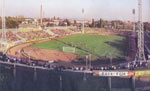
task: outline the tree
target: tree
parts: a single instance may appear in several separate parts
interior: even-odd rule
[[[15,28],[19,27],[19,23],[17,19],[18,18],[10,17],[6,17],[6,28]]]
[[[91,27],[95,27],[95,22],[93,18],[92,21]]]
[[[59,26],[65,26],[64,21],[59,21]]]
[[[46,27],[49,27],[50,25],[49,21],[46,25]]]
[[[99,21],[100,25],[100,28],[103,28],[104,26],[104,22],[101,18]]]
[[[6,17],[6,28],[15,28],[19,27],[19,20],[18,22],[17,18],[11,17]],[[2,19],[0,17],[0,28],[2,28]]]
[[[67,26],[70,26],[71,24],[69,20],[67,19],[65,19],[65,21],[67,24]]]
[[[102,19],[100,19],[100,28],[104,28],[107,23],[107,21],[105,21]]]
[[[77,25],[77,21],[75,19],[74,21],[74,25]]]
[[[101,18],[98,22],[97,27],[100,28],[101,28]]]

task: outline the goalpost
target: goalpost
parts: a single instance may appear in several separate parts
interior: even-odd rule
[[[77,48],[73,47],[63,47],[63,52],[71,53],[75,53],[76,50],[75,49]]]

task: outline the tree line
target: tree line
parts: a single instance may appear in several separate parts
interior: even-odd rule
[[[6,19],[6,28],[18,28],[19,26],[19,22],[17,18],[15,17],[8,17],[4,18]],[[2,18],[0,16],[0,30],[2,27]]]

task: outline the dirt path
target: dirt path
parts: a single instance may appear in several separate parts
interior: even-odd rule
[[[31,47],[27,47],[22,49],[25,51],[23,52],[29,55],[35,59],[39,60],[38,59],[45,61],[54,60],[54,61],[58,61],[71,62],[72,60],[77,58],[77,55],[68,53],[66,53],[54,50],[43,49]]]
[[[26,43],[24,44],[18,45],[11,48],[7,51],[7,55],[14,56],[15,57],[19,57],[17,58],[21,57],[19,58],[24,58],[23,54],[22,56],[20,52],[22,48],[23,48],[32,44],[33,43]]]

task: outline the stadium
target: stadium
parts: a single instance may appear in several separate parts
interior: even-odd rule
[[[150,64],[150,52],[149,48],[150,42],[149,40],[150,36],[149,27],[149,23],[144,23],[142,20],[142,0],[138,0],[139,4],[138,3],[139,12],[138,21],[134,20],[135,21],[129,20],[125,21],[118,17],[123,17],[120,12],[115,14],[119,16],[113,20],[104,20],[105,18],[96,19],[95,15],[91,15],[93,16],[92,20],[86,20],[86,16],[84,16],[84,9],[82,9],[82,13],[83,17],[79,20],[77,19],[73,20],[70,18],[65,19],[61,16],[62,17],[55,17],[49,18],[44,15],[42,3],[40,9],[40,18],[26,18],[22,15],[17,17],[6,17],[5,12],[5,0],[3,0],[2,11],[2,17],[0,17],[0,23],[2,30],[0,30],[0,38],[1,36],[0,45],[0,91],[65,91],[150,91],[150,70],[149,72]],[[135,9],[133,9],[134,18],[136,18]],[[99,8],[96,12],[100,12],[101,15],[102,13]],[[63,9],[63,12],[66,16],[66,13]],[[95,10],[93,7],[92,11]],[[111,11],[108,10],[107,13]],[[57,5],[58,3],[53,5]]]
[[[9,38],[9,33],[13,34],[12,32],[8,32],[7,34],[8,36],[7,37],[9,40],[16,39],[15,42],[11,43],[11,45],[7,51],[7,55],[11,56],[12,57],[24,59],[29,60],[33,60],[37,62],[44,62],[42,63],[49,62],[53,62],[57,65],[62,66],[70,66],[74,65],[78,66],[85,65],[86,60],[90,61],[92,65],[98,65],[96,66],[102,65],[115,64],[119,64],[119,63],[133,60],[133,59],[135,55],[135,43],[136,37],[135,39],[135,34],[129,31],[120,30],[120,31],[113,30],[109,30],[94,28],[96,29],[90,28],[86,28],[86,33],[83,33],[82,31],[75,28],[61,29],[59,29],[55,28],[57,29],[52,29],[42,30],[38,29],[26,30],[22,30],[16,33],[13,38]]]

